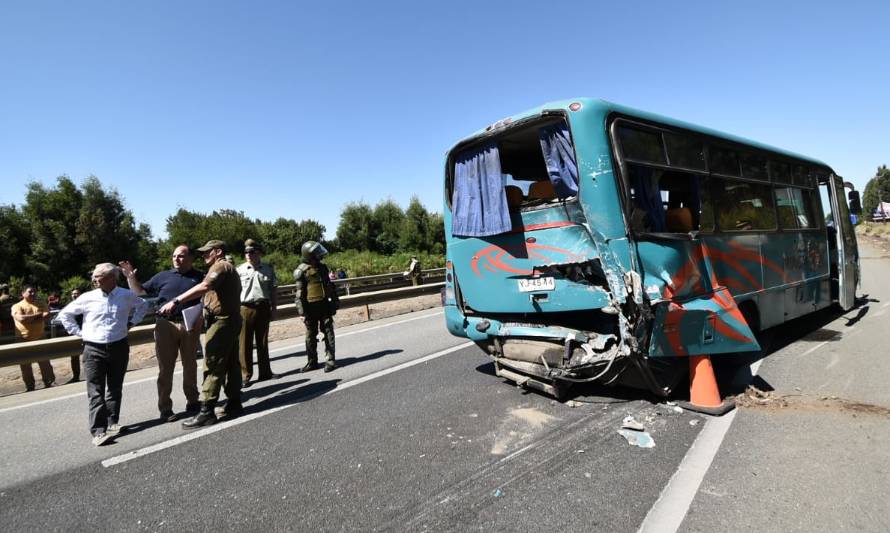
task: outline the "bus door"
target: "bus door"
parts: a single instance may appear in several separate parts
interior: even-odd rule
[[[837,254],[838,304],[845,311],[852,308],[855,303],[855,292],[858,281],[858,251],[854,231],[844,193],[844,184],[841,178],[832,173],[828,185],[830,202],[834,223]]]

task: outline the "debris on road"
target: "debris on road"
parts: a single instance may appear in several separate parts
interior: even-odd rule
[[[688,423],[692,426],[696,426],[699,422],[699,420],[697,419],[693,419]]]
[[[583,405],[582,402],[581,402],[574,400],[569,400],[565,402],[565,405],[571,408],[574,408],[579,407]]]
[[[501,497],[503,494],[502,490],[499,488],[495,490],[493,494],[494,497]]]
[[[648,432],[623,429],[621,429],[617,432],[624,437],[629,444],[642,448],[654,448],[655,444],[654,440]]]
[[[632,416],[628,416],[623,419],[622,424],[622,428],[631,430],[640,431],[645,431],[645,426],[639,422]]]

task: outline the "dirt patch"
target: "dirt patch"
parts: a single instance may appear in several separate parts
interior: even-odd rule
[[[377,303],[369,306],[370,319],[374,320],[422,310],[442,306],[439,294],[431,294],[395,301]],[[153,340],[131,345],[128,371],[157,366]],[[295,317],[272,322],[270,329],[270,342],[279,341],[302,336],[306,332],[301,319]],[[19,366],[0,367],[0,397],[25,392],[25,387],[22,381]],[[367,321],[366,310],[364,306],[340,310],[335,317],[335,327],[342,327]],[[65,384],[72,376],[70,362],[68,357],[52,360],[52,362],[57,384]],[[42,383],[39,369],[35,363],[33,366],[38,389],[42,387]]]
[[[754,409],[768,412],[772,411],[841,412],[855,416],[860,414],[890,418],[890,408],[876,405],[853,401],[833,396],[812,396],[801,394],[781,394],[774,391],[765,391],[749,386],[745,392],[735,397],[736,405],[741,408]]]

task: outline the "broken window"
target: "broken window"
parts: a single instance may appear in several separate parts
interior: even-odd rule
[[[635,164],[628,164],[632,208],[630,218],[631,228],[637,232],[651,232],[686,233],[694,231],[709,232],[713,230],[713,211],[708,190],[708,177],[699,174],[674,170],[667,170]]]

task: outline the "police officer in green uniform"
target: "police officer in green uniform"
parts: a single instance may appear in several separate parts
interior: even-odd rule
[[[333,318],[339,306],[339,301],[335,286],[330,280],[328,267],[320,260],[329,252],[319,243],[314,241],[306,241],[301,248],[303,261],[294,272],[296,288],[295,303],[298,316],[302,316],[306,327],[305,342],[308,362],[300,371],[307,372],[318,368],[317,337],[320,328],[324,336],[326,355],[325,373],[335,369],[335,346]]]
[[[160,315],[170,314],[178,304],[203,296],[204,317],[207,327],[205,341],[204,366],[204,380],[202,386],[202,404],[199,414],[181,423],[184,429],[192,429],[211,425],[218,422],[214,409],[219,397],[220,389],[224,388],[227,398],[223,414],[228,419],[244,414],[241,399],[241,367],[239,359],[239,338],[241,326],[240,305],[241,282],[234,266],[225,260],[225,242],[218,240],[212,240],[196,250],[202,253],[208,270],[204,280],[166,304],[159,311]]]

